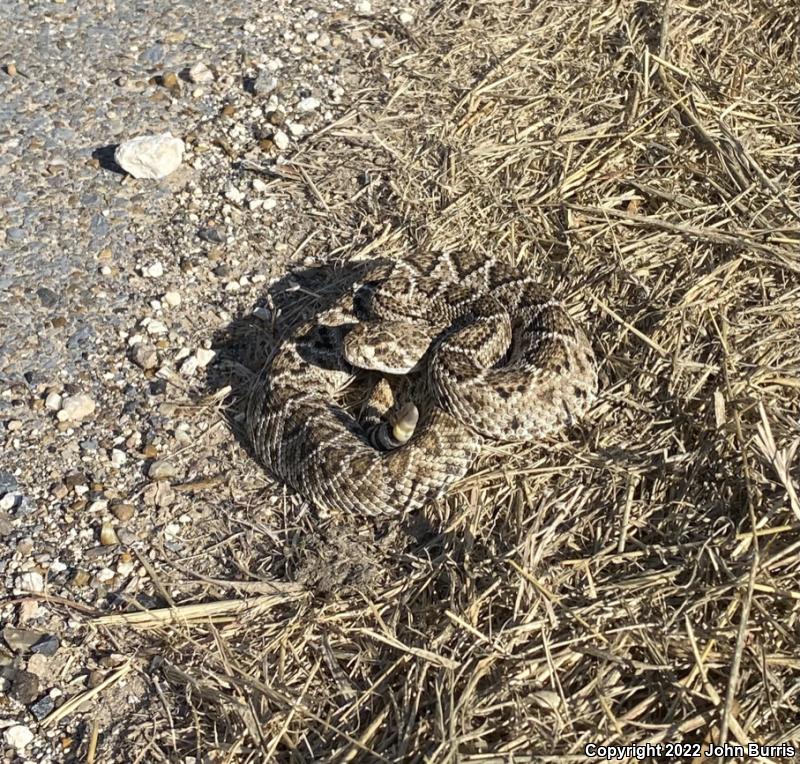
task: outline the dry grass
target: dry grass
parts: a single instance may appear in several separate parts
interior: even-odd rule
[[[298,501],[272,493],[251,467],[240,466],[241,505],[249,507],[258,548],[238,547],[236,585],[217,581],[198,609],[196,597],[161,612],[103,626],[121,643],[158,651],[164,706],[145,760],[193,755],[216,761],[362,761],[479,762],[571,760],[590,742],[800,742],[800,476],[796,456],[800,435],[800,36],[795,1],[573,3],[564,1],[445,3],[406,36],[397,27],[380,61],[388,77],[384,89],[366,94],[357,109],[311,140],[274,186],[303,200],[312,225],[301,255],[344,264],[370,250],[388,257],[416,245],[466,247],[506,257],[537,274],[589,325],[601,366],[602,398],[580,429],[542,444],[492,450],[449,498],[387,535],[345,524],[317,531],[312,516],[291,514]],[[345,572],[323,597],[307,576],[308,560]],[[293,587],[266,588],[288,545]],[[346,560],[348,532],[357,549],[360,571]]]

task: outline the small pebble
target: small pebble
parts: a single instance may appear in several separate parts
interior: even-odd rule
[[[204,62],[198,62],[189,69],[188,74],[190,81],[196,84],[206,84],[214,81],[214,74]]]
[[[55,706],[55,702],[49,695],[45,695],[33,704],[29,706],[29,709],[36,719],[40,721],[49,715],[53,710]]]
[[[261,96],[268,95],[276,89],[278,84],[278,81],[276,77],[268,72],[262,70],[257,76],[253,83],[253,91],[256,95]]]
[[[40,680],[38,676],[31,672],[23,670],[18,670],[13,674],[11,688],[9,695],[23,705],[27,705],[33,702],[39,694],[40,690]]]
[[[76,569],[71,578],[71,585],[77,588],[81,588],[87,586],[90,581],[90,575],[86,570],[80,569]]]
[[[57,415],[58,420],[64,422],[77,422],[89,416],[95,411],[96,405],[94,401],[89,395],[83,394],[77,394],[63,399],[62,406]]]
[[[17,494],[9,492],[4,495],[0,500],[0,510],[7,511],[13,509],[16,505],[18,501],[18,497]]]
[[[181,301],[181,296],[179,292],[175,291],[169,291],[164,294],[164,301],[172,307],[176,307],[180,305]]]
[[[313,111],[319,108],[320,102],[317,98],[311,97],[302,98],[297,105],[297,110],[302,113],[305,113]]]
[[[116,576],[115,572],[109,568],[105,567],[98,570],[94,577],[101,583],[106,583],[111,580]]]
[[[121,502],[113,505],[111,511],[118,520],[122,522],[126,522],[130,520],[135,513],[135,508],[132,504]]]
[[[236,204],[240,204],[244,198],[244,194],[232,184],[229,183],[226,188],[225,193],[225,197],[230,201]]]
[[[6,625],[2,631],[3,639],[9,648],[17,652],[24,652],[28,650],[46,635],[42,632],[30,629],[21,629]]]
[[[101,545],[106,546],[113,546],[119,543],[119,540],[113,526],[109,523],[103,523],[99,536]]]
[[[132,360],[141,368],[145,370],[155,368],[158,364],[158,356],[156,348],[151,345],[142,343],[135,346],[131,355]]]
[[[114,448],[111,452],[110,460],[113,466],[118,469],[122,467],[127,461],[127,454],[120,449]]]
[[[121,576],[126,576],[132,573],[135,568],[135,562],[129,553],[123,553],[120,557],[117,566],[117,574]]]
[[[201,348],[196,351],[195,355],[197,359],[198,364],[201,368],[205,368],[216,356],[216,351],[209,349]]]
[[[60,646],[60,639],[55,635],[48,634],[35,643],[31,648],[31,652],[48,657],[52,657],[57,651]]]
[[[147,328],[147,333],[155,336],[167,334],[168,330],[167,326],[162,322],[157,320],[153,320],[148,323]]]
[[[288,122],[286,126],[289,132],[293,137],[297,138],[301,137],[305,134],[306,130],[305,126],[300,123],[294,122]]]
[[[62,482],[58,482],[51,485],[50,489],[50,493],[54,498],[58,499],[62,499],[68,494],[69,490],[67,486]]]
[[[148,477],[154,480],[165,480],[176,476],[177,472],[175,466],[167,460],[155,460],[150,466],[148,470]]]
[[[53,411],[57,411],[61,408],[62,402],[62,397],[59,393],[53,392],[48,395],[45,400],[45,407],[49,410]]]
[[[26,725],[14,725],[4,730],[4,737],[6,744],[15,749],[18,753],[22,753],[35,737],[33,733]]]
[[[35,571],[29,571],[18,576],[16,580],[16,588],[23,591],[34,592],[44,592],[44,580],[42,575]]]
[[[143,274],[148,277],[153,278],[160,278],[164,275],[164,270],[162,264],[158,261],[143,270]]]
[[[277,148],[282,151],[287,150],[290,144],[290,140],[288,136],[283,131],[279,130],[272,136],[272,141]]]
[[[172,90],[179,89],[180,85],[179,80],[177,76],[174,72],[168,72],[163,75],[161,80],[161,84],[166,88]]]
[[[196,356],[190,356],[181,364],[180,371],[181,375],[188,377],[192,376],[196,371],[198,367],[198,361]]]

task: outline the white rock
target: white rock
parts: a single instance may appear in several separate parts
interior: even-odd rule
[[[226,188],[225,193],[225,197],[229,200],[236,204],[240,204],[244,198],[244,194],[232,184],[230,182]]]
[[[77,394],[63,399],[62,406],[57,415],[58,420],[63,422],[68,421],[79,421],[89,416],[95,411],[96,405],[92,398],[85,394]]]
[[[305,134],[306,130],[305,126],[299,123],[293,122],[288,122],[287,127],[292,136],[297,138],[302,136]]]
[[[362,14],[371,14],[372,10],[371,1],[369,0],[358,0],[355,4],[355,9],[357,13]]]
[[[164,294],[164,301],[172,307],[177,307],[181,302],[181,296],[179,292],[175,291],[169,291]]]
[[[265,182],[258,178],[254,178],[252,182],[252,186],[254,191],[261,193],[265,192],[268,187]]]
[[[263,96],[268,95],[277,88],[278,84],[277,78],[261,70],[253,83],[253,89],[256,95]]]
[[[6,511],[13,509],[16,505],[18,501],[18,495],[12,492],[8,492],[0,500],[0,510]]]
[[[105,582],[109,581],[114,578],[116,572],[106,567],[99,569],[95,575],[97,580],[100,582]]]
[[[275,132],[272,138],[274,144],[279,150],[283,151],[287,149],[290,144],[290,140],[288,136],[283,131],[279,130]]]
[[[48,395],[45,400],[45,407],[49,410],[53,411],[57,411],[61,408],[62,402],[62,396],[58,393],[53,392]]]
[[[127,461],[127,455],[123,450],[114,448],[111,451],[110,461],[115,468],[119,468],[124,465]]]
[[[140,343],[135,346],[131,356],[132,360],[141,368],[145,370],[155,368],[158,363],[158,354],[156,348],[148,344]]]
[[[182,376],[188,377],[192,376],[198,368],[198,361],[196,356],[191,356],[182,363],[180,368],[180,372]]]
[[[277,201],[274,197],[270,197],[263,201],[263,209],[267,211],[274,209],[277,205]]]
[[[198,364],[201,368],[205,368],[216,356],[216,351],[209,349],[201,348],[196,351],[196,357]]]
[[[400,12],[398,18],[401,24],[405,26],[408,26],[414,23],[414,18],[413,14],[406,10]]]
[[[163,276],[164,272],[163,265],[158,261],[157,261],[143,270],[144,275],[151,278],[159,278]]]
[[[159,179],[165,177],[176,170],[182,162],[185,146],[181,139],[172,137],[171,133],[167,132],[162,134],[142,136],[122,143],[117,147],[114,157],[117,164],[135,178]]]
[[[214,74],[204,62],[198,62],[190,68],[188,74],[189,78],[193,83],[200,84],[206,84],[214,81]]]
[[[231,281],[225,285],[225,291],[230,293],[238,292],[240,288],[240,284],[236,281]]]
[[[34,592],[44,592],[44,580],[41,574],[35,571],[29,571],[18,576],[16,580],[16,588],[23,591]]]
[[[22,753],[26,747],[30,744],[34,737],[33,733],[26,725],[14,725],[4,730],[4,737],[6,744],[15,749],[18,753]]]
[[[165,459],[161,459],[153,462],[148,469],[148,476],[154,480],[165,480],[176,476],[177,472],[175,465]]]
[[[313,97],[308,97],[301,99],[297,106],[297,110],[301,112],[308,112],[316,110],[320,105],[320,101]]]
[[[162,322],[157,320],[153,320],[148,323],[147,328],[147,332],[152,335],[162,335],[167,333],[168,329],[166,325]]]

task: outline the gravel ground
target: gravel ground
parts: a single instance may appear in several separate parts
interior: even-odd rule
[[[83,632],[69,614],[101,611],[139,589],[138,576],[159,554],[158,545],[181,552],[204,517],[225,508],[196,501],[172,485],[212,485],[221,465],[212,458],[191,459],[190,447],[201,439],[211,451],[226,442],[229,459],[236,449],[224,427],[210,417],[186,415],[168,401],[171,391],[202,393],[214,334],[252,305],[306,235],[297,200],[272,189],[282,164],[300,145],[370,91],[370,61],[386,34],[398,34],[415,23],[412,12],[368,3],[175,3],[55,2],[5,3],[0,10],[0,492],[0,572],[7,594],[0,613],[0,732],[6,760],[60,761],[85,750],[91,734],[83,722],[52,717],[67,699],[104,683],[126,659],[96,634]],[[128,138],[167,131],[184,139],[188,148],[182,167],[163,181],[134,180],[114,164],[113,148]],[[133,679],[118,696],[106,691],[97,718],[106,724],[141,703],[143,683]],[[188,72],[201,61],[207,68],[200,77]]]

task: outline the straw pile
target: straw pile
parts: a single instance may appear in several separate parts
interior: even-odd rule
[[[396,527],[292,514],[299,501],[280,494],[251,464],[239,465],[241,507],[247,508],[254,532],[237,549],[238,585],[218,583],[192,604],[103,623],[118,639],[157,650],[165,714],[155,722],[151,755],[209,755],[215,761],[540,761],[583,754],[586,743],[800,743],[800,425],[800,29],[794,0],[732,4],[707,0],[690,3],[445,2],[409,32],[386,23],[391,42],[379,54],[385,81],[333,126],[311,139],[283,177],[284,191],[296,195],[311,237],[301,256],[345,264],[373,252],[393,257],[414,246],[470,248],[508,258],[538,276],[588,325],[601,366],[601,400],[581,427],[541,444],[492,449],[448,498]]]

